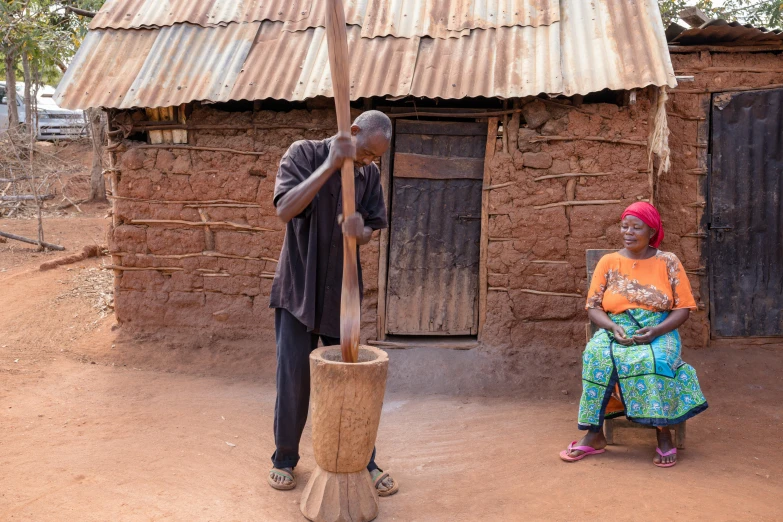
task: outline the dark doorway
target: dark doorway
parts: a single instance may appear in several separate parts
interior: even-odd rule
[[[394,335],[476,335],[478,327],[478,279],[480,248],[482,190],[487,130],[486,122],[447,122],[398,120],[395,128],[388,280],[387,286],[386,333]]]
[[[713,96],[712,115],[712,167],[710,177],[709,247],[711,322],[713,335],[718,337],[783,336],[783,117],[783,89],[718,94]]]

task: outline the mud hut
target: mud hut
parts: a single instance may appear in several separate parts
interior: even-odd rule
[[[689,206],[698,196],[699,178],[683,171],[703,167],[692,150],[688,159],[674,157],[670,173],[657,173],[666,153],[665,132],[664,90],[677,85],[655,0],[525,0],[477,4],[466,2],[427,2],[346,2],[354,108],[386,110],[396,124],[392,148],[380,161],[391,227],[362,250],[365,286],[362,337],[386,346],[422,344],[468,348],[477,346],[521,358],[531,349],[550,358],[577,354],[585,340],[586,249],[617,248],[619,214],[628,203],[647,199],[663,206],[668,229],[676,231],[663,247],[682,255],[698,293],[702,261],[697,232],[702,209]],[[325,138],[335,132],[324,30],[323,2],[171,2],[109,0],[95,17],[84,42],[59,87],[55,98],[62,107],[102,107],[109,112],[112,165],[108,170],[113,208],[110,242],[115,279],[117,319],[122,324],[143,327],[230,328],[255,333],[274,329],[268,296],[283,236],[271,199],[278,160],[293,140]],[[699,137],[682,135],[679,119],[673,127],[678,156]],[[700,328],[690,329],[687,342],[702,342]],[[676,114],[684,114],[679,95],[668,104]],[[700,120],[684,120],[695,134]]]
[[[770,337],[783,335],[783,219],[783,203],[780,198],[783,188],[783,33],[718,19],[711,20],[697,14],[690,28],[674,25],[666,30],[675,73],[681,78],[679,86],[669,92],[668,111],[672,168],[658,180],[656,196],[668,226],[666,248],[675,251],[689,271],[692,286],[699,289],[700,311],[688,323],[692,343],[704,346],[714,337]]]

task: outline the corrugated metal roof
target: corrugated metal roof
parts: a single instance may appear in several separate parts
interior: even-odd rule
[[[248,57],[244,68],[237,77],[228,99],[245,99],[249,100],[269,98],[293,100],[302,100],[315,97],[332,95],[328,53],[325,30],[320,27],[292,33],[279,30],[282,24],[265,22]],[[349,26],[347,31],[350,59],[351,98],[390,95],[407,95],[410,91],[419,45],[419,38],[360,38],[361,27]],[[288,67],[279,67],[267,58],[271,56],[284,56]]]
[[[210,100],[219,101],[231,99],[229,95],[246,59],[261,24],[254,22],[233,24],[223,27],[203,27],[187,24],[179,24],[157,30],[158,35],[126,98],[123,102],[124,106],[162,107],[182,104],[194,100]]]
[[[563,91],[560,44],[560,24],[536,28],[528,27],[515,27],[472,31],[469,37],[454,39],[422,39],[420,46],[410,95],[433,98],[494,97],[510,98],[547,93],[559,93]]]
[[[102,28],[122,29],[141,28],[158,28],[183,23],[188,23],[202,26],[225,25],[232,22],[275,21],[294,21],[307,18],[312,2],[324,3],[322,0],[145,0],[107,0],[88,26],[90,30]]]
[[[156,39],[157,31],[143,30],[137,31],[93,30],[88,32],[77,53],[60,82],[54,96],[61,106],[66,105],[71,108],[106,107],[126,107],[123,102],[130,90]]]
[[[436,38],[455,38],[467,35],[469,30],[517,26],[527,26],[536,27],[556,23],[560,18],[560,9],[558,0],[346,0],[346,24],[362,25],[362,38],[372,38],[383,36],[392,36],[406,38],[425,36]],[[308,17],[286,23],[285,30],[298,31],[313,27],[324,27],[326,1],[316,1]]]
[[[670,39],[670,43],[683,46],[696,45],[751,45],[780,44],[783,40],[783,33],[780,29],[771,31],[761,27],[755,27],[751,25],[745,25],[735,21],[731,22],[721,19],[715,19],[697,28],[685,29],[675,23],[667,30],[667,34],[674,35]]]
[[[345,0],[346,24],[363,26],[362,37],[393,36],[407,38],[418,36],[429,36],[441,38],[462,36],[465,30],[480,28],[484,29],[497,27],[550,25],[560,19],[559,0]],[[233,23],[261,21],[285,21],[287,31],[300,31],[315,27],[324,27],[327,1],[320,0],[108,0],[92,20],[90,29],[108,28],[119,29],[157,28],[182,23],[189,23],[205,27]]]
[[[349,26],[351,57],[352,98],[389,95],[410,95],[434,98],[491,97],[511,98],[542,94],[585,94],[606,88],[627,89],[651,85],[676,85],[663,29],[655,0],[560,0],[557,15],[563,20],[552,22],[549,0],[472,0],[473,24],[488,16],[487,5],[520,4],[528,15],[524,20],[550,20],[548,25],[463,30],[464,36],[452,38],[415,37],[364,37],[367,26]],[[167,106],[193,101],[220,101],[269,98],[295,100],[332,95],[324,28],[317,26],[291,32],[291,23],[266,21],[208,26],[182,24],[152,29],[91,31],[58,88],[55,99],[64,108],[95,106],[122,108]],[[421,7],[419,19],[440,20],[433,10],[440,0],[350,0],[355,8],[374,9],[389,3],[389,13],[408,1]],[[384,21],[370,32],[380,32],[396,24],[372,11],[375,19]],[[412,24],[406,32],[429,32],[433,26]],[[550,18],[529,15],[549,8]],[[216,0],[210,0],[213,10],[227,9]]]
[[[617,90],[635,88],[651,85],[675,87],[676,81],[656,0],[597,0],[583,1],[567,0],[561,2],[562,25],[561,36],[564,94],[569,95],[596,92],[606,88]]]

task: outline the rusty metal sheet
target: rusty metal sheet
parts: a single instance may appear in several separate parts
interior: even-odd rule
[[[617,90],[638,88],[650,85],[676,87],[676,82],[658,6],[655,0],[561,0],[561,31],[562,61],[564,84],[563,94],[568,95],[596,92],[606,88]]]
[[[446,37],[459,37],[466,30],[482,28],[549,25],[559,20],[559,4],[557,0],[441,0],[345,0],[346,23],[363,27],[363,37],[394,36],[408,38],[417,36]],[[262,2],[249,0],[108,0],[92,20],[89,29],[110,28],[117,29],[156,28],[185,23],[207,26],[259,21],[284,21],[289,32],[324,26],[327,2],[320,0],[267,0]]]
[[[326,3],[321,0],[267,0],[263,1],[253,0],[107,0],[90,24],[89,29],[107,28],[120,29],[143,28],[158,28],[183,23],[188,23],[202,26],[223,25],[230,23],[245,23],[257,21],[294,21],[306,19],[310,13],[310,7],[313,2]]]
[[[418,173],[407,171],[405,177],[396,177],[396,162],[392,171],[391,223],[386,322],[388,333],[402,335],[475,335],[477,331],[477,306],[480,227],[481,223],[482,179],[437,179],[426,163],[418,163]],[[483,161],[486,144],[486,135],[451,134],[455,126],[447,124],[438,129],[438,122],[430,122],[426,133],[396,133],[394,146],[396,155],[417,155],[458,160]]]
[[[549,93],[560,93],[564,90],[560,46],[560,23],[536,28],[530,27],[514,27],[471,31],[470,36],[456,39],[442,39],[422,38],[410,95],[433,98],[494,97],[510,98]]]
[[[327,46],[325,32],[321,27],[295,32],[281,31],[282,24],[265,22],[247,59],[245,66],[237,78],[228,99],[259,99],[270,98],[292,100],[303,100],[319,96],[332,96]],[[374,96],[393,95],[407,95],[410,89],[418,48],[418,38],[405,39],[397,38],[361,38],[360,27],[350,25],[347,30],[350,58],[351,99]],[[271,56],[284,58],[269,60]]]
[[[260,26],[258,22],[233,24],[223,27],[213,27],[205,28],[188,24],[180,24],[160,29],[158,36],[121,107],[162,107],[176,105],[196,100],[225,101],[230,99],[229,94],[249,52]]]
[[[783,336],[783,204],[783,120],[779,116],[783,111],[783,88],[735,93],[726,93],[713,96],[712,122],[713,136],[712,168],[710,172],[709,253],[711,324],[713,334],[720,337]]]
[[[551,21],[552,16],[532,19],[550,21],[549,25],[463,30],[464,36],[452,38],[412,37],[363,37],[369,26],[349,25],[348,32],[351,55],[352,99],[383,95],[457,99],[465,97],[520,97],[542,94],[586,94],[607,88],[620,90],[655,85],[677,85],[655,0],[560,0],[562,21]],[[273,98],[293,101],[331,95],[327,47],[322,26],[289,32],[285,22],[270,21],[202,26],[184,22],[153,29],[91,30],[82,50],[76,56],[58,91],[62,107],[106,106],[119,108],[167,106],[199,100],[218,101]],[[381,0],[351,0],[353,17],[380,5]],[[493,12],[478,0],[472,0],[470,13],[484,13],[473,18],[476,24]],[[425,19],[438,18],[434,6],[443,0],[420,0]],[[528,0],[519,5],[551,6],[544,0]],[[215,1],[207,2],[214,9],[225,9],[226,4]],[[383,21],[391,27],[393,17]],[[412,32],[427,32],[424,26]],[[115,0],[105,9],[114,9]],[[96,90],[96,77],[102,87]]]
[[[475,335],[477,327],[475,308],[477,304],[481,200],[482,182],[478,180],[443,180],[400,178],[393,181],[392,220],[388,293],[387,298],[387,333],[402,335]]]
[[[671,39],[670,43],[683,46],[694,45],[723,45],[727,44],[740,45],[780,44],[783,40],[783,33],[779,29],[770,31],[765,28],[742,24],[736,21],[731,22],[721,19],[714,19],[701,27],[688,29],[679,33],[675,38]]]
[[[121,107],[126,96],[129,92],[157,37],[157,31],[149,30],[128,31],[94,30],[88,32],[82,44],[63,77],[54,95],[55,102],[62,108],[71,109],[95,107]]]
[[[362,37],[367,38],[390,36],[405,38],[424,36],[435,38],[457,38],[467,35],[470,30],[517,26],[530,26],[535,27],[553,24],[560,20],[560,9],[558,0],[403,0],[399,1],[381,0],[346,0],[345,5],[347,24],[362,26]],[[324,26],[326,2],[315,2],[307,18],[286,22],[285,31],[299,31]]]

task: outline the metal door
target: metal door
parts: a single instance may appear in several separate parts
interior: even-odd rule
[[[386,317],[387,333],[402,335],[476,335],[478,323],[478,274],[480,251],[482,189],[487,130],[487,124],[474,122],[444,122],[397,120],[395,132],[392,185],[391,224]]]
[[[713,95],[712,114],[713,148],[710,184],[709,256],[710,260],[711,323],[713,335],[721,337],[783,336],[783,190],[783,89]]]

